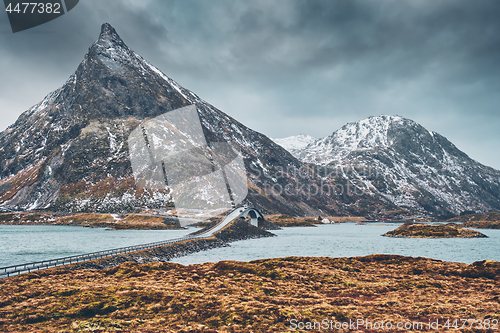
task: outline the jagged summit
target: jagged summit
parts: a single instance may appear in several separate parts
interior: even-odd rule
[[[399,116],[379,115],[381,116],[372,116],[362,120],[344,125],[343,127],[336,131],[330,136],[331,140],[341,141],[344,145],[344,148],[355,149],[371,149],[383,146],[388,146],[392,144],[391,137],[391,129],[400,126],[404,126],[408,129],[417,128],[420,126],[412,120],[403,118]]]
[[[325,165],[336,161],[339,162],[356,152],[365,151],[380,151],[386,149],[391,149],[404,153],[409,151],[419,155],[427,155],[427,151],[438,149],[442,144],[446,145],[448,150],[454,155],[469,158],[466,154],[460,151],[450,142],[439,134],[429,131],[419,124],[412,120],[398,116],[381,115],[379,116],[372,116],[356,122],[349,123],[345,125],[331,135],[313,142],[296,154],[297,157],[307,162]]]
[[[129,49],[113,27],[110,24],[106,23],[101,26],[101,32],[98,39],[89,49],[89,51],[85,57],[83,64],[85,66],[88,62],[99,61],[105,64],[109,70],[116,71],[123,70],[122,66],[136,67],[140,68],[145,66],[141,63],[146,61]]]
[[[102,23],[99,39],[100,40],[106,39],[119,41],[123,42],[114,28],[108,23],[104,23],[103,25]]]
[[[21,115],[16,123],[0,134],[0,208],[19,210],[47,208],[60,211],[129,211],[139,207],[168,207],[172,198],[168,190],[149,191],[136,186],[132,172],[127,139],[132,131],[144,121],[189,105],[196,106],[207,142],[229,142],[243,153],[247,167],[252,163],[254,174],[250,191],[255,194],[249,199],[253,205],[270,211],[303,214],[305,209],[316,213],[320,207],[327,209],[329,199],[324,198],[319,206],[302,193],[294,200],[285,200],[280,193],[263,196],[258,189],[277,166],[295,165],[299,169],[301,163],[279,146],[269,147],[272,143],[267,137],[248,128],[225,114],[170,78],[129,48],[110,24],[103,24],[98,39],[90,48],[75,72],[62,87],[52,92],[42,101]]]
[[[102,25],[101,32],[97,41],[91,46],[89,50],[89,54],[93,54],[93,50],[97,51],[96,53],[122,52],[127,53],[133,53],[124,42],[113,27],[110,24],[106,23]]]
[[[149,117],[154,117],[177,108],[193,104],[197,101],[197,96],[181,86],[128,47],[110,24],[106,23],[102,25],[98,40],[91,46],[77,70],[63,88],[70,93],[68,97],[83,100],[80,104],[88,117],[95,119],[106,118],[114,119],[132,116],[141,119]],[[89,103],[93,105],[84,105]]]
[[[128,48],[123,41],[114,28],[108,23],[104,23],[101,27],[101,31],[98,39],[95,44],[104,44],[109,46],[113,46],[113,45],[122,47],[128,49]]]

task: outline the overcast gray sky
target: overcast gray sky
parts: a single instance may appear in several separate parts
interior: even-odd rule
[[[500,169],[500,1],[494,0],[363,0],[240,0],[113,0],[82,0],[73,10],[59,18],[41,26],[15,34],[11,32],[6,13],[0,14],[0,131],[13,123],[22,112],[38,102],[49,92],[61,86],[76,69],[89,47],[98,37],[102,23],[107,22],[113,25],[127,45],[169,76],[207,101],[251,128],[274,138],[305,133],[319,138],[329,135],[346,123],[381,114],[399,115],[415,120],[428,129],[442,134],[470,156],[482,163]]]

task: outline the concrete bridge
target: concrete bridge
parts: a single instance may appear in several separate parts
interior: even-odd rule
[[[251,220],[250,221],[251,225],[258,227],[258,220],[260,219],[264,219],[264,218],[260,211],[259,212],[256,208],[250,207],[249,207],[239,216],[246,219],[249,214]]]
[[[258,219],[263,217],[262,213],[253,207],[247,206],[243,206],[235,209],[231,212],[220,222],[210,229],[198,235],[198,237],[202,235],[205,237],[209,237],[221,230],[229,224],[236,218],[242,218],[246,219],[250,215],[250,224],[258,227]]]
[[[3,278],[13,276],[27,272],[31,272],[48,268],[66,265],[108,257],[119,254],[133,252],[167,245],[183,241],[211,237],[228,225],[234,220],[238,218],[242,218],[246,219],[250,215],[250,224],[258,227],[258,220],[263,217],[262,213],[253,207],[243,206],[233,210],[223,219],[211,228],[195,235],[191,234],[180,238],[157,242],[102,251],[42,261],[35,262],[4,267],[0,267],[0,279]]]

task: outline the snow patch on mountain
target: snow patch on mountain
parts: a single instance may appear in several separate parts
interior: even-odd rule
[[[308,145],[313,142],[317,140],[315,137],[309,135],[303,134],[299,134],[301,135],[292,136],[284,138],[276,139],[271,139],[276,143],[288,151],[293,155],[297,157],[296,154],[301,151]]]
[[[390,126],[397,123],[400,124],[407,122],[412,124],[417,124],[411,120],[403,118],[399,116],[393,116],[381,115],[383,116],[370,117],[360,121],[346,124],[330,136],[311,142],[308,146],[303,148],[296,156],[301,160],[308,163],[313,163],[321,165],[326,165],[336,161],[340,161],[354,151],[359,151],[378,150],[388,148],[392,143],[389,138],[388,132]]]

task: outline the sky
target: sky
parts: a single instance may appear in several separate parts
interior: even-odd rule
[[[319,138],[329,135],[347,123],[382,114],[403,116],[443,135],[472,158],[500,170],[500,1],[492,0],[323,0],[112,0],[80,0],[79,4],[67,14],[40,26],[13,34],[6,13],[0,14],[0,131],[12,124],[20,114],[43,99],[45,95],[61,86],[76,69],[90,46],[99,36],[101,23],[110,23],[128,46],[181,85],[247,126],[272,138],[280,138],[304,133]]]

